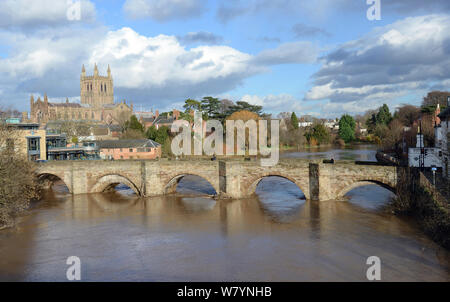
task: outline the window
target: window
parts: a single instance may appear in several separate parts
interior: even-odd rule
[[[39,151],[40,149],[40,138],[32,138],[28,139],[28,151]]]
[[[130,147],[129,152],[132,153],[133,151],[132,147],[131,149]]]
[[[120,159],[123,159],[123,156],[120,156]]]

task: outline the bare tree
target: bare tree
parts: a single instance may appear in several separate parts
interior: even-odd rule
[[[14,216],[28,208],[30,199],[37,197],[38,184],[35,175],[35,165],[27,160],[26,155],[19,149],[24,148],[21,144],[17,130],[13,130],[3,123],[0,123],[0,228],[14,225]]]

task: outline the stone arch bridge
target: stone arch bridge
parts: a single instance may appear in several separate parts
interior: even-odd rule
[[[333,163],[324,163],[320,160],[290,159],[281,159],[277,165],[272,167],[262,167],[258,160],[249,161],[228,159],[215,161],[195,159],[193,160],[161,160],[135,161],[131,160],[115,161],[54,161],[38,164],[38,175],[40,179],[51,181],[59,179],[65,183],[72,194],[81,194],[103,192],[120,183],[127,185],[140,196],[154,196],[166,194],[175,191],[178,181],[185,175],[196,175],[202,177],[210,183],[220,197],[228,198],[242,198],[252,195],[261,179],[268,176],[278,176],[283,177],[295,183],[302,191],[307,199],[323,201],[342,197],[353,188],[372,183],[378,184],[395,192],[397,184],[397,174],[400,167],[369,164],[358,164],[353,161],[337,161]]]

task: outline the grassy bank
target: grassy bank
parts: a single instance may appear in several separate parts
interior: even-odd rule
[[[436,242],[447,249],[450,249],[450,218],[448,202],[437,192],[422,173],[408,169],[399,175],[398,195],[393,199],[392,207],[394,212],[401,215],[407,215],[415,217],[424,232]]]

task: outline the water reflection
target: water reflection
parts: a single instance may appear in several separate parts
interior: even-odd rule
[[[366,281],[366,258],[375,254],[382,260],[382,281],[450,281],[449,253],[429,240],[413,222],[384,212],[383,207],[389,200],[391,192],[376,186],[361,187],[348,192],[347,200],[320,202],[307,201],[298,187],[286,179],[270,176],[261,181],[253,197],[240,200],[218,200],[205,196],[204,191],[208,184],[185,178],[177,184],[177,194],[150,198],[141,198],[128,192],[126,188],[118,187],[116,192],[73,196],[57,186],[44,196],[44,200],[34,205],[29,214],[22,217],[18,228],[0,231],[0,280],[51,281],[65,281],[67,256],[77,255],[82,260],[82,280],[87,281]]]
[[[275,176],[263,178],[259,183],[256,190],[256,193],[260,202],[261,206],[266,214],[271,216],[276,221],[282,223],[287,223],[292,221],[295,219],[306,200],[305,196],[296,184],[284,178]]]

